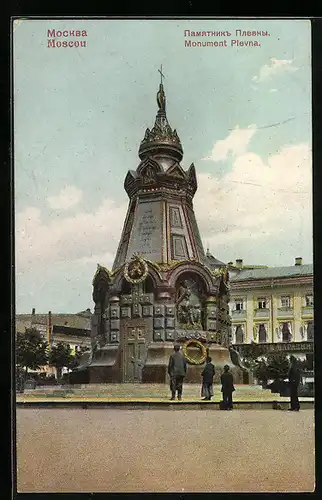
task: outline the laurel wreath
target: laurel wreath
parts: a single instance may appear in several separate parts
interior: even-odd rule
[[[126,263],[124,270],[124,276],[126,280],[127,281],[132,284],[136,284],[140,283],[145,280],[148,274],[148,266],[146,262],[141,258],[140,257],[136,257],[136,261],[140,262],[140,263],[143,267],[144,271],[141,277],[136,279],[129,276],[129,266],[134,262],[132,261]]]
[[[206,359],[207,355],[207,352],[205,346],[200,342],[194,339],[192,339],[185,342],[182,349],[185,357],[188,362],[189,363],[195,365],[199,365],[204,363]],[[201,357],[197,359],[193,358],[189,356],[187,350],[189,346],[190,346],[193,345],[199,348],[201,355]]]

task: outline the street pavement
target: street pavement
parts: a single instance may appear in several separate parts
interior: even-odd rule
[[[17,470],[18,492],[228,492],[305,492],[314,490],[314,410],[295,412],[269,410],[239,410],[216,412],[197,410],[173,410],[77,409],[23,409],[17,408]]]
[[[109,401],[140,401],[144,400],[153,401],[167,401],[170,396],[170,387],[166,384],[91,384],[80,387],[71,387],[72,392],[65,395],[69,399],[77,399],[86,400],[91,399]],[[274,394],[269,390],[262,389],[262,386],[252,385],[235,385],[236,390],[233,395],[234,401],[289,401],[289,397],[282,397],[278,394]],[[49,397],[59,398],[60,387],[48,387],[42,388],[40,387],[35,390],[27,390],[22,394],[17,394],[17,401],[34,400],[36,398],[49,400]],[[183,391],[183,400],[187,402],[200,402],[201,398],[201,388],[200,384],[184,384]],[[218,402],[222,399],[221,386],[215,384],[214,389],[214,396],[213,400]],[[303,398],[303,400],[313,400],[313,398]]]

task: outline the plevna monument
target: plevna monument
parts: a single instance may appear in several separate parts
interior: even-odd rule
[[[216,368],[216,383],[225,364],[229,364],[235,376],[235,382],[242,381],[242,370],[232,363],[229,350],[231,334],[231,322],[229,314],[229,274],[226,265],[204,251],[193,207],[193,199],[197,189],[196,171],[193,163],[185,172],[180,163],[183,157],[183,149],[177,132],[169,124],[166,113],[166,99],[161,73],[161,81],[157,95],[158,110],[153,128],[147,129],[139,148],[140,163],[136,169],[128,171],[123,185],[130,200],[112,271],[99,264],[93,280],[94,313],[92,317],[91,334],[92,349],[90,355],[85,355],[80,366],[70,377],[76,383],[112,383],[133,382],[166,383],[168,359],[175,341],[185,346],[190,343],[188,360],[200,359],[200,345],[204,361],[206,348]],[[186,382],[200,382],[201,364],[189,364]],[[200,343],[194,346],[192,340]]]

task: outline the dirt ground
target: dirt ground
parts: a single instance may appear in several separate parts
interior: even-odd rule
[[[297,412],[266,410],[235,410],[228,412],[193,410],[184,411],[101,409],[17,409],[17,468],[18,492],[281,492],[306,492],[314,490],[315,472],[314,441],[314,410],[304,410]]]

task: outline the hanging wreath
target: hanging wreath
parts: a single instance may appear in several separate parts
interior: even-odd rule
[[[148,274],[148,266],[146,262],[141,258],[139,256],[135,256],[132,260],[125,265],[124,270],[124,276],[127,281],[132,284],[136,284],[140,283],[145,280]]]
[[[192,339],[185,342],[182,349],[185,357],[189,364],[198,365],[203,364],[205,361],[207,356],[207,352],[205,346],[200,342],[194,339]],[[189,346],[194,346],[198,347],[201,355],[201,357],[196,359],[189,356],[187,351]]]

